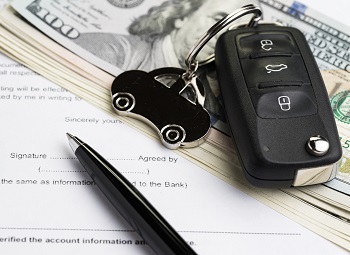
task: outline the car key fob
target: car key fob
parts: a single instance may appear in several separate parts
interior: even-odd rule
[[[221,90],[228,121],[245,176],[254,185],[262,187],[284,187],[308,185],[329,181],[336,175],[338,168],[338,162],[342,154],[339,138],[328,96],[323,80],[315,60],[303,34],[295,28],[279,26],[271,24],[260,24],[255,27],[246,27],[228,31],[222,34],[217,41],[215,52],[215,61]]]

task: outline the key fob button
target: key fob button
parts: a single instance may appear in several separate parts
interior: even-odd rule
[[[328,151],[330,146],[328,141],[326,138],[319,135],[311,137],[310,137],[306,145],[306,148],[308,152],[312,155],[317,156],[321,156],[325,155]]]
[[[283,33],[259,32],[261,33],[247,34],[243,34],[237,37],[238,43],[238,50],[240,58],[247,58],[262,55],[260,56],[269,55],[282,55],[287,53],[291,54],[299,54],[299,51],[292,37],[289,33]]]
[[[317,106],[315,102],[315,98],[312,89],[310,85],[304,85],[300,87],[281,87],[266,89],[251,89],[250,92],[253,103],[256,110],[257,115],[261,118],[291,118],[305,116],[315,114],[317,113]]]
[[[277,81],[292,81],[297,79],[299,82],[306,83],[310,83],[309,79],[304,63],[302,59],[299,55],[295,55],[291,57],[269,57],[254,59],[242,59],[241,62],[244,75],[248,88],[254,88],[258,86],[262,81],[266,82]]]

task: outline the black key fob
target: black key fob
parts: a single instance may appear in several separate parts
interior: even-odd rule
[[[295,28],[266,24],[262,24],[255,27],[240,28],[223,33],[218,40],[216,45],[215,60],[220,86],[228,121],[241,163],[243,169],[248,180],[254,185],[264,187],[284,187],[308,185],[325,182],[335,177],[342,152],[338,134],[327,92],[318,67],[303,34]]]

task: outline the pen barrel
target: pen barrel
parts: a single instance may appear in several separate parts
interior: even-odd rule
[[[76,149],[75,154],[83,166],[100,189],[115,208],[127,221],[132,227],[155,252],[156,254],[167,255],[189,255],[196,254],[186,242],[170,225],[135,187],[118,171],[106,160],[95,151],[88,144],[83,144]]]

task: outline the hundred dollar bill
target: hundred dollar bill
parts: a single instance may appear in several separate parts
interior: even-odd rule
[[[275,21],[287,26],[291,26],[299,28],[304,34],[307,40],[324,77],[331,104],[338,129],[343,149],[343,157],[340,163],[341,167],[339,173],[333,181],[321,185],[306,187],[297,189],[310,195],[310,201],[316,197],[350,213],[350,107],[350,28],[347,24],[341,23],[309,8],[300,2],[284,0],[283,2],[271,0],[260,0],[260,4],[264,14],[264,19]],[[346,216],[349,220],[350,217]]]

